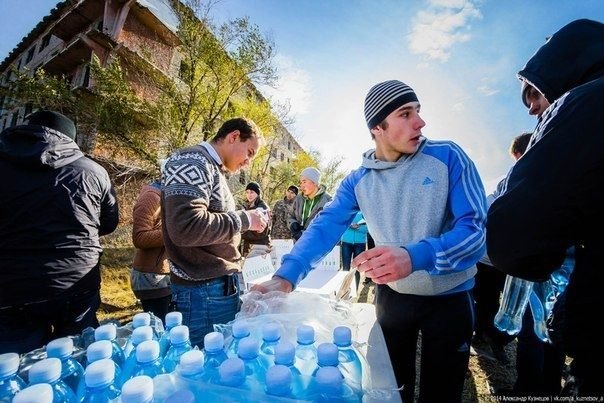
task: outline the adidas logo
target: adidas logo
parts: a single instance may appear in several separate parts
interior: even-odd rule
[[[431,178],[427,177],[425,177],[424,182],[423,180],[422,185],[428,185],[434,183],[434,182]]]

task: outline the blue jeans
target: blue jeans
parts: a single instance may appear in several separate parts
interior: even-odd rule
[[[172,300],[176,306],[176,310],[183,314],[183,324],[189,327],[191,345],[196,345],[202,349],[204,345],[203,340],[206,334],[214,331],[213,325],[226,323],[235,319],[236,314],[240,308],[240,289],[237,275],[230,275],[192,285],[171,284],[172,294]]]
[[[56,338],[80,334],[86,327],[97,327],[99,324],[96,316],[96,312],[100,305],[100,295],[99,290],[95,289],[61,297],[43,302],[0,309],[0,353],[14,352],[22,354],[41,347]]]

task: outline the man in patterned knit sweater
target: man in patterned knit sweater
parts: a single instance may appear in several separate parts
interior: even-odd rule
[[[238,273],[240,269],[241,256],[238,250],[242,232],[248,230],[262,232],[268,224],[263,215],[255,211],[236,210],[235,201],[227,184],[226,174],[231,174],[247,166],[256,155],[263,139],[259,130],[252,121],[242,118],[225,121],[211,141],[176,151],[169,157],[162,178],[162,214],[164,241],[170,265],[173,300],[177,310],[183,314],[183,323],[189,327],[192,344],[202,347],[205,335],[213,330],[213,325],[232,321],[240,307]]]

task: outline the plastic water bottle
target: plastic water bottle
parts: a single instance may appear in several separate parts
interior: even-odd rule
[[[15,353],[0,354],[0,402],[10,402],[15,394],[26,387],[25,383],[17,374],[19,367],[20,360],[19,359],[19,355]]]
[[[555,298],[553,294],[553,291],[550,280],[543,282],[537,282],[533,284],[533,289],[529,298],[529,304],[531,308],[531,312],[533,317],[533,327],[535,335],[544,342],[549,342],[550,340],[547,328],[546,321],[550,311],[546,307],[548,304],[548,300],[553,300],[555,303]],[[550,304],[553,308],[553,303]]]
[[[72,338],[64,337],[49,342],[46,348],[48,358],[57,358],[61,360],[61,380],[63,380],[67,386],[71,388],[74,393],[77,392],[78,387],[84,375],[84,370],[81,364],[74,359],[73,355],[74,346]]]
[[[334,329],[333,334],[333,340],[338,349],[339,368],[345,379],[355,385],[360,389],[362,382],[362,365],[359,356],[352,346],[352,333],[350,328],[345,326],[339,326]]]
[[[160,351],[159,342],[155,340],[147,340],[139,344],[136,348],[136,363],[131,372],[126,373],[124,370],[123,378],[124,382],[136,376],[145,375],[152,378],[157,375],[165,373],[160,357]]]
[[[174,312],[170,312],[165,316],[166,327],[165,331],[161,337],[159,341],[160,341],[160,353],[161,357],[164,357],[168,350],[170,346],[170,330],[175,327],[182,325],[182,313],[175,311]]]
[[[295,385],[294,378],[289,368],[283,365],[275,365],[267,369],[265,385],[266,383],[265,392],[269,395],[283,397],[293,399],[304,399],[306,391],[305,389],[300,389],[300,384]]]
[[[150,326],[151,324],[151,317],[149,313],[144,312],[142,313],[135,314],[132,321],[132,326],[133,330],[139,327],[144,326]]]
[[[29,386],[41,383],[47,383],[53,388],[53,401],[60,402],[77,402],[76,396],[72,390],[61,379],[61,360],[57,358],[47,358],[32,365],[29,371]]]
[[[189,338],[189,330],[187,326],[181,325],[175,327],[170,330],[170,338],[171,346],[167,352],[163,362],[164,368],[166,372],[173,372],[179,362],[182,355],[188,351],[193,350]]]
[[[204,370],[204,355],[202,351],[198,350],[191,350],[184,353],[180,358],[179,364],[176,368],[176,373],[182,377],[194,381],[202,379],[202,377]]]
[[[311,391],[313,402],[343,402],[350,403],[362,401],[355,393],[344,381],[343,377],[337,367],[322,367],[317,372],[314,378],[314,384]]]
[[[246,373],[245,362],[239,358],[233,358],[229,358],[222,363],[218,368],[219,376],[219,384],[230,387],[241,389],[250,392],[263,392],[259,382],[256,378],[247,376]]]
[[[112,345],[110,341],[106,340],[102,340],[93,343],[88,346],[86,355],[87,357],[87,367],[93,363],[105,359],[111,360],[113,363],[115,368],[114,375],[114,382],[116,387],[120,388],[119,381],[121,378],[121,370],[112,359]],[[84,377],[80,383],[76,392],[76,396],[83,396],[86,388],[85,379]]]
[[[95,341],[107,340],[111,342],[112,346],[112,360],[121,368],[123,368],[125,361],[125,356],[124,352],[116,340],[117,332],[117,327],[114,323],[110,323],[98,327],[94,333]]]
[[[40,383],[42,384],[37,384],[27,387],[16,394],[12,402],[15,403],[52,403],[54,397],[53,390],[52,386],[46,383]]]
[[[245,368],[245,373],[247,377],[252,377],[257,380],[262,384],[264,384],[267,370],[270,364],[268,362],[264,357],[259,357],[259,343],[257,339],[253,337],[246,337],[239,342],[238,357],[244,362]]]
[[[121,403],[152,403],[153,401],[154,388],[153,381],[150,377],[142,375],[144,376],[137,376],[129,380],[122,386],[121,395]]]
[[[143,342],[152,340],[153,334],[151,326],[143,326],[134,330],[130,338],[127,343],[124,351],[127,352],[126,359],[123,367],[122,368],[122,379],[121,385],[125,381],[124,377],[126,373],[131,373],[133,369],[136,364],[136,347]]]
[[[494,324],[496,328],[511,335],[515,335],[520,332],[522,325],[522,318],[526,309],[532,289],[533,283],[530,281],[507,275],[506,277],[501,304],[497,313],[494,319]]]
[[[275,352],[275,348],[279,341],[281,337],[281,326],[277,323],[266,323],[262,328],[263,342],[260,348],[261,353],[268,357],[272,361],[274,358]]]
[[[196,399],[194,394],[191,390],[183,389],[175,392],[171,394],[163,400],[163,403],[195,403]]]
[[[292,374],[292,388],[296,396],[300,398],[300,393],[308,388],[308,377],[304,377],[295,365],[296,360],[295,355],[295,348],[293,344],[285,340],[281,340],[275,348],[275,365],[281,365],[287,367]]]
[[[80,402],[87,403],[94,403],[109,402],[118,397],[121,393],[120,389],[116,387],[114,382],[115,378],[115,364],[112,360],[106,359],[102,359],[91,364],[86,368],[85,377],[86,390],[84,395],[80,397]]]
[[[232,357],[237,357],[237,351],[240,340],[250,335],[249,324],[244,320],[240,320],[232,324],[232,339],[227,349],[227,356]]]
[[[216,383],[218,380],[218,367],[228,358],[224,349],[224,336],[218,332],[209,332],[204,338],[204,345],[205,359],[203,367],[204,369],[204,373],[202,377],[203,381],[210,383]]]
[[[315,342],[315,332],[313,326],[302,325],[297,328],[297,334],[296,359],[295,365],[300,371],[302,375],[311,375],[317,364],[317,350],[314,344]]]
[[[317,353],[318,358],[317,362],[317,366],[311,375],[315,377],[319,369],[325,367],[338,367],[339,363],[339,352],[338,348],[335,344],[331,343],[323,343],[318,346]]]

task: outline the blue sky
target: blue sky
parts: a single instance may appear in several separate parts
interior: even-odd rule
[[[363,118],[363,100],[368,89],[375,83],[389,79],[399,79],[414,88],[422,105],[422,116],[427,124],[422,133],[430,139],[452,139],[463,147],[476,164],[488,191],[493,189],[499,177],[505,174],[513,162],[507,152],[511,139],[522,132],[532,130],[536,120],[528,114],[520,99],[520,88],[516,74],[547,37],[567,23],[578,18],[589,18],[604,21],[604,2],[600,0],[346,0],[222,0],[214,8],[214,16],[219,21],[246,15],[275,41],[281,78],[276,89],[262,89],[269,97],[290,101],[296,122],[290,129],[304,147],[318,149],[326,159],[344,157],[343,169],[354,169],[361,163],[361,153],[374,146]],[[53,0],[28,0],[26,13],[23,0],[0,0],[0,58],[4,58],[13,47],[57,3]]]

